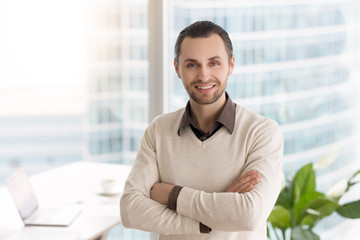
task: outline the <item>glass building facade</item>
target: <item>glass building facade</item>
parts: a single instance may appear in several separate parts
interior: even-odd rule
[[[2,116],[0,119],[0,185],[5,184],[5,180],[20,167],[24,167],[30,175],[54,167],[77,161],[82,160],[82,154],[84,143],[84,139],[82,127],[83,116],[79,114],[68,115],[57,116],[46,115],[30,116]]]
[[[88,120],[86,126],[88,148],[85,154],[85,159],[93,161],[109,162],[127,164],[132,164],[136,154],[143,132],[147,125],[148,113],[148,86],[147,37],[148,33],[147,26],[147,0],[124,1],[102,0],[92,2],[90,9],[90,18],[92,22],[90,29],[88,87],[89,92],[88,103]]]
[[[136,155],[142,135],[148,123],[148,32],[147,22],[148,10],[148,0],[121,1],[115,0],[94,0],[89,7],[90,26],[89,31],[89,48],[88,97],[87,120],[85,124],[86,140],[87,145],[84,155],[84,160],[124,164],[132,164]],[[126,229],[121,226],[116,226],[110,232],[106,239],[150,239],[149,233]]]

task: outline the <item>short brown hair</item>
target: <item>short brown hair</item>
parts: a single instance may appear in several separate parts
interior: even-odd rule
[[[185,37],[197,38],[204,37],[208,37],[212,34],[217,34],[221,37],[224,42],[227,53],[229,57],[230,60],[233,55],[233,48],[231,40],[228,34],[223,28],[216,24],[210,21],[197,21],[188,26],[180,32],[178,37],[177,38],[175,46],[175,58],[176,62],[178,62],[180,53],[181,53],[181,45]]]

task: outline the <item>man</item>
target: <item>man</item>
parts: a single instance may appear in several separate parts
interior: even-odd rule
[[[162,115],[153,120],[145,132],[132,170],[127,180],[120,204],[122,224],[126,227],[160,233],[159,239],[210,239],[225,240],[236,239],[257,240],[266,239],[266,220],[274,205],[280,190],[283,145],[282,134],[277,124],[232,102],[225,90],[228,78],[233,72],[235,59],[232,52],[232,44],[228,35],[220,26],[208,21],[200,21],[190,25],[179,34],[175,47],[175,57],[174,64],[177,75],[181,79],[190,99],[186,107],[175,112]]]

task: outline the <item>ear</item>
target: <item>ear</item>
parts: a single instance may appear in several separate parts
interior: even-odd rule
[[[176,72],[179,79],[181,79],[181,77],[179,69],[179,65],[177,61],[176,60],[175,58],[174,61],[174,67]]]
[[[231,57],[231,59],[229,63],[229,71],[228,75],[229,77],[232,73],[234,69],[235,60],[234,55]]]

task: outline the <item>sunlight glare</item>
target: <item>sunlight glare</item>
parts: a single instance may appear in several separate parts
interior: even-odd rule
[[[22,0],[0,0],[0,100],[1,104],[0,115],[54,114],[83,112],[84,107],[86,60],[86,0],[81,0],[72,1],[68,0],[57,1],[53,0],[36,0],[32,1]]]

